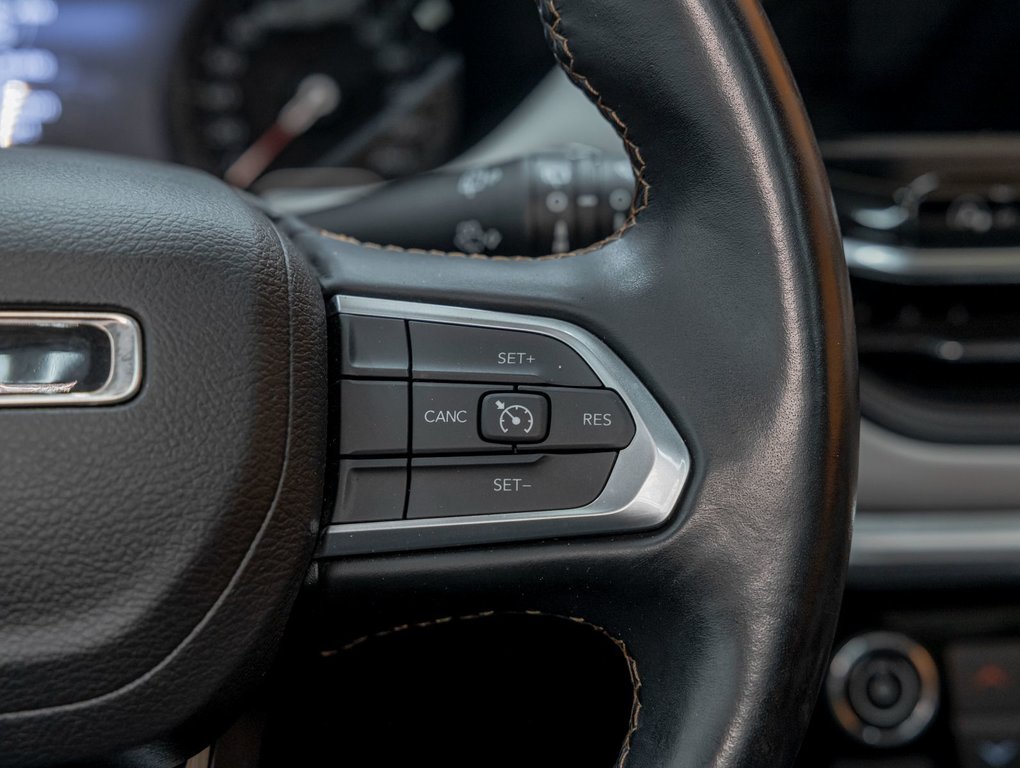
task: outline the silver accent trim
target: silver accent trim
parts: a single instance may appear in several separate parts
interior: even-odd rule
[[[114,404],[129,399],[139,391],[142,378],[142,346],[140,326],[134,319],[124,314],[109,312],[58,312],[0,311],[0,326],[13,326],[62,329],[85,326],[95,328],[105,333],[109,340],[111,357],[109,373],[104,383],[96,390],[85,392],[70,391],[77,382],[34,385],[7,385],[7,392],[0,392],[0,407],[53,406],[90,406]]]
[[[30,394],[41,395],[49,395],[70,393],[79,382],[75,379],[74,381],[55,383],[21,384],[10,384],[0,383],[0,395]]]
[[[901,282],[966,284],[971,283],[1009,283],[1020,282],[1020,248],[921,248],[873,243],[848,237],[843,240],[847,265],[853,273],[874,278]]]
[[[939,701],[939,677],[936,664],[928,651],[916,642],[902,634],[887,632],[874,632],[853,637],[837,651],[831,662],[826,683],[826,695],[835,718],[847,733],[860,741],[874,747],[892,747],[906,744],[917,738],[931,722],[937,712]],[[869,656],[879,654],[899,656],[909,662],[917,673],[919,681],[918,700],[907,717],[897,726],[881,727],[862,721],[849,698],[847,687],[851,673],[855,666]]]
[[[184,768],[209,768],[211,763],[212,747],[205,749],[198,754],[190,758],[185,765]]]
[[[968,512],[880,512],[858,513],[856,517],[850,562],[851,569],[859,571],[871,568],[901,568],[975,566],[986,568],[999,564],[1020,564],[1020,513],[1013,511],[991,512],[972,511]]]
[[[860,426],[861,449],[858,494],[858,507],[863,513],[910,512],[936,513],[941,512],[1020,510],[1020,446],[939,444],[906,437],[864,419]]]
[[[627,366],[603,343],[583,329],[559,320],[463,308],[398,301],[345,296],[333,298],[331,307],[334,312],[525,331],[549,336],[567,344],[585,360],[605,386],[616,391],[632,413],[636,430],[632,443],[621,451],[605,488],[595,501],[581,508],[533,512],[330,525],[324,533],[317,555],[322,557],[542,539],[652,529],[664,523],[673,513],[690,473],[690,452],[663,410]]]

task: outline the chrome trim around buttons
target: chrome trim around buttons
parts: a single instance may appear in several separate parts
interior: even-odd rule
[[[53,406],[87,406],[108,405],[128,400],[138,392],[142,379],[142,336],[140,326],[133,318],[121,313],[102,312],[0,311],[0,326],[68,330],[83,327],[90,327],[102,331],[110,342],[110,369],[102,385],[90,391],[74,391],[75,382],[43,383],[39,384],[0,382],[0,407]]]
[[[1020,248],[999,247],[947,248],[921,248],[874,243],[850,237],[843,239],[846,263],[853,274],[885,281],[912,283],[957,284],[1020,283]]]
[[[523,331],[547,335],[568,345],[588,363],[605,387],[615,390],[624,400],[634,419],[636,431],[631,444],[621,451],[606,486],[597,499],[585,507],[548,511],[330,525],[324,532],[317,555],[321,557],[388,552],[646,530],[662,525],[673,513],[690,473],[690,452],[664,411],[626,365],[600,340],[577,326],[553,319],[470,309],[370,298],[342,296],[332,299],[332,312]]]

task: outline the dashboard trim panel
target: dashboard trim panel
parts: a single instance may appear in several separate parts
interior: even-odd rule
[[[999,247],[995,248],[920,248],[874,243],[848,237],[843,239],[847,265],[853,274],[894,282],[946,284],[1005,284],[1020,283],[1020,248]]]
[[[1014,584],[1020,579],[1020,510],[1011,511],[899,512],[857,513],[850,560],[849,586],[876,590],[961,587]]]

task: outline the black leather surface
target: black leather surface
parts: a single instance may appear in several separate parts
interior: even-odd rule
[[[324,312],[321,295],[306,266],[269,223],[220,182],[198,172],[123,159],[49,150],[14,150],[0,154],[0,308],[119,309],[136,317],[144,334],[144,384],[133,401],[111,407],[0,409],[0,766],[41,765],[137,749],[158,738],[159,746],[134,753],[155,764],[170,764],[210,736],[220,712],[257,682],[271,654],[308,559],[321,508],[325,420]]]
[[[849,543],[857,457],[857,383],[847,278],[825,176],[800,100],[761,9],[751,0],[542,0],[540,6],[557,57],[624,136],[642,180],[633,227],[591,251],[533,262],[399,251],[294,229],[300,243],[312,253],[328,291],[454,303],[561,317],[596,332],[641,375],[692,448],[694,477],[671,523],[650,534],[340,560],[322,565],[318,595],[319,625],[329,642],[401,624],[482,611],[534,611],[585,618],[625,642],[640,675],[641,715],[624,759],[628,766],[782,766],[792,763],[814,703],[839,609]]]

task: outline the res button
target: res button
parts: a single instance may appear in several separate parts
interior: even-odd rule
[[[619,450],[629,445],[635,435],[635,423],[621,397],[611,390],[597,389],[548,388],[540,391],[550,400],[550,419],[548,438],[533,449],[538,450]]]
[[[413,321],[409,323],[412,355],[412,377],[417,380],[494,381],[504,383],[550,384],[563,386],[596,387],[601,383],[582,358],[569,346],[549,336],[519,331]]]

